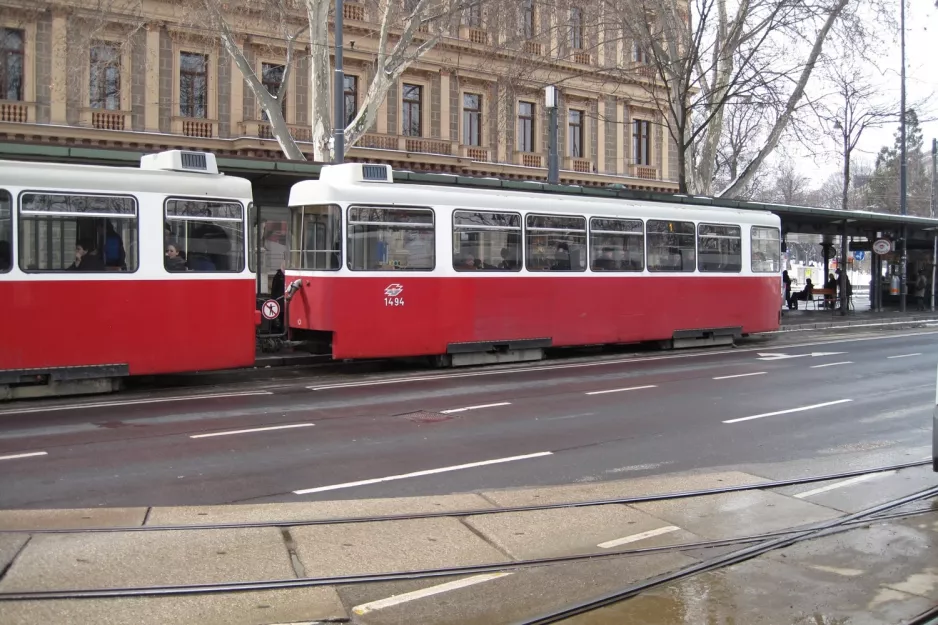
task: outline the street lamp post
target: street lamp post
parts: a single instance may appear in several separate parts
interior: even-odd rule
[[[342,49],[343,43],[343,0],[335,0],[335,72],[334,95],[334,126],[333,163],[340,164],[344,162],[345,141],[344,80],[343,53]]]
[[[548,151],[548,183],[553,184],[559,184],[558,132],[558,121],[557,117],[558,99],[558,87],[550,85],[545,88],[545,103],[548,113],[548,130],[549,134]]]
[[[907,158],[906,135],[906,83],[905,40],[905,0],[900,0],[900,49],[901,61],[900,84],[900,180],[899,188],[900,200],[900,212],[904,217],[907,213]],[[907,263],[908,259],[907,248],[907,226],[903,224],[901,232],[900,290],[900,312],[906,312],[907,296]]]

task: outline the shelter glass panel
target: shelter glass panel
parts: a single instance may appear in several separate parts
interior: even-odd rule
[[[592,271],[642,271],[644,267],[644,227],[641,219],[621,219],[591,218],[590,225],[591,266]]]
[[[327,271],[338,271],[341,267],[341,208],[337,205],[318,205],[292,208],[291,242],[288,267],[292,269]]]
[[[778,228],[753,226],[751,232],[751,255],[752,271],[758,273],[777,273],[781,271],[781,259],[780,232]]]
[[[453,250],[453,267],[458,271],[521,271],[521,214],[480,211],[454,211]]]
[[[702,272],[725,272],[738,273],[742,270],[741,227],[732,225],[698,224],[698,270]]]
[[[166,200],[164,228],[164,247],[167,251],[166,270],[171,271],[219,272],[242,272],[245,264],[245,231],[244,208],[241,203],[221,200],[179,199]],[[170,260],[178,257],[182,261]],[[171,247],[176,254],[172,255]]]
[[[433,211],[428,208],[403,208],[354,206],[349,208],[348,223],[348,241],[347,264],[350,269],[356,271],[432,271],[435,265],[435,232]]]
[[[694,272],[696,265],[696,257],[695,241],[696,228],[693,222],[655,220],[649,220],[646,225],[648,266],[649,271],[688,272]]]
[[[587,264],[587,238],[586,217],[535,215],[526,215],[526,241],[527,245],[526,264],[527,271],[585,271]]]
[[[104,196],[69,194],[25,193],[20,196],[19,209],[19,236],[17,244],[20,268],[28,272],[82,271],[87,272],[123,271],[132,272],[138,268],[138,223],[136,198],[126,196]]]

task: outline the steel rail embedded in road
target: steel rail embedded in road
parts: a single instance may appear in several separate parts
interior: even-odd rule
[[[229,523],[174,525],[153,525],[85,528],[21,529],[1,530],[5,533],[38,534],[66,534],[155,531],[178,531],[220,529],[235,529],[269,527],[296,527],[318,525],[332,525],[454,517],[476,516],[516,512],[525,512],[671,500],[702,496],[756,490],[764,490],[840,479],[930,465],[933,461],[929,460],[911,462],[869,469],[861,469],[837,473],[715,488],[584,501],[448,511],[440,511],[372,516]]]
[[[870,516],[896,508],[909,503],[938,496],[938,485],[930,488],[829,521],[818,523],[791,535],[768,540],[733,552],[694,564],[679,570],[659,575],[591,600],[581,602],[529,619],[518,622],[514,625],[547,625],[618,603],[624,600],[634,597],[652,588],[737,564],[775,550],[791,546],[800,542],[822,537],[842,531],[844,526],[854,521],[865,520]]]
[[[237,582],[49,591],[0,592],[0,602],[8,601],[117,598],[126,597],[197,595],[280,589],[343,585],[352,585],[498,572],[597,559],[635,556],[661,552],[695,550],[761,542],[765,544],[788,540],[795,542],[815,537],[807,535],[818,532],[817,537],[847,531],[854,527],[896,518],[905,518],[931,512],[930,508],[886,515],[882,514],[903,505],[938,495],[938,486],[825,523],[816,523],[803,527],[732,538],[639,548],[626,550],[522,560],[499,563],[384,573]],[[742,553],[745,549],[729,555]]]

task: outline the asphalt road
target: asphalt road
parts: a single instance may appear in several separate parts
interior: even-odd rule
[[[938,356],[938,331],[924,330],[835,339],[805,336],[802,344],[684,353],[679,352],[465,371],[441,371],[241,383],[235,388],[162,392],[146,396],[125,395],[42,404],[23,403],[0,407],[0,508],[196,505],[422,495],[470,490],[616,479],[626,476],[830,457],[843,450],[920,448],[930,442]]]

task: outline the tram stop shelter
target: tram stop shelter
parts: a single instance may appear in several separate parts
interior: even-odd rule
[[[417,184],[453,185],[466,187],[552,193],[656,202],[664,202],[773,212],[781,218],[783,249],[793,234],[821,235],[825,277],[836,248],[839,252],[838,265],[846,268],[849,253],[861,251],[872,256],[872,275],[885,275],[885,280],[873,280],[870,296],[871,310],[879,312],[886,306],[896,305],[904,312],[908,290],[907,277],[909,268],[925,272],[929,279],[930,309],[935,310],[935,258],[938,252],[938,218],[763,203],[686,195],[675,195],[631,190],[619,185],[589,187],[444,174],[394,171],[395,181]],[[258,271],[258,292],[268,292],[261,275],[272,275],[278,267],[265,266],[261,248],[266,242],[263,224],[272,222],[283,225],[273,228],[282,246],[287,244],[285,228],[289,227],[288,197],[291,186],[298,181],[318,178],[323,164],[306,162],[216,156],[218,171],[252,180],[255,207],[250,217],[255,225],[252,256]],[[137,167],[145,152],[131,149],[106,149],[44,145],[9,141],[0,143],[0,159],[32,160]],[[839,312],[847,314],[846,289],[839,289],[843,296]],[[875,246],[886,253],[880,254],[872,251]],[[900,284],[896,285],[893,276],[898,276]]]

